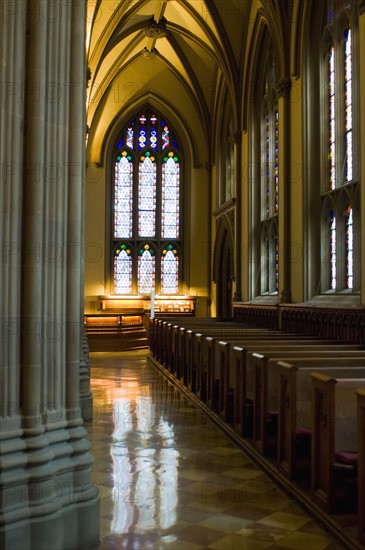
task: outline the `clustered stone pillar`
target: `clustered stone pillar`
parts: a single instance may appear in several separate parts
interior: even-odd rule
[[[239,130],[234,133],[235,163],[235,194],[236,198],[235,221],[235,288],[234,301],[239,302],[242,298],[242,132]]]
[[[291,214],[291,183],[290,178],[291,174],[290,155],[290,120],[291,80],[288,78],[284,78],[279,81],[277,88],[277,93],[279,100],[279,133],[282,137],[280,142],[279,151],[279,163],[280,167],[279,178],[279,225],[278,229],[279,237],[279,281],[280,303],[292,303],[291,276],[291,236],[290,232]]]
[[[83,424],[80,403],[80,372],[83,347],[82,314],[82,217],[85,127],[85,35],[86,1],[9,0],[2,5],[0,23],[0,80],[6,93],[1,104],[0,138],[0,159],[6,170],[0,181],[0,229],[3,246],[0,280],[2,303],[0,394],[0,547],[5,550],[91,549],[99,543],[99,499],[97,487],[91,483],[91,464],[90,445]]]

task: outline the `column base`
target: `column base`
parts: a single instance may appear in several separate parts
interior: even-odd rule
[[[284,290],[281,292],[280,299],[280,303],[292,303],[292,294],[290,290]]]
[[[85,550],[95,549],[100,545],[99,530],[99,497],[94,500],[82,503],[76,503],[62,508],[55,513],[35,518],[28,519],[0,526],[0,549],[5,550]]]

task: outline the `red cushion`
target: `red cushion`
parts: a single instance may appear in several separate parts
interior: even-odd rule
[[[357,463],[357,459],[358,455],[357,452],[349,451],[342,451],[340,452],[336,452],[335,455],[335,460],[340,463],[343,464],[350,465],[356,467]]]
[[[295,435],[299,437],[302,437],[307,436],[307,437],[311,436],[311,431],[310,429],[302,428],[296,428],[295,431]]]

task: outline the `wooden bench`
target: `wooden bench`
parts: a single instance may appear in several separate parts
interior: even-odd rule
[[[286,361],[302,368],[308,367],[314,370],[337,366],[345,368],[350,367],[365,367],[365,350],[328,351],[322,352],[309,350],[305,352],[271,352],[267,355],[262,355],[258,353],[249,353],[247,360],[247,397],[253,399],[253,440],[255,447],[261,454],[266,455],[276,452],[277,433],[272,428],[270,447],[268,435],[269,424],[278,426],[279,392],[279,370],[277,365],[278,361]]]
[[[360,541],[365,547],[365,467],[365,389],[360,389],[355,391],[357,398],[357,412],[358,434],[357,446],[358,458],[358,537]]]
[[[265,352],[273,351],[273,353],[287,352],[291,351],[296,354],[306,353],[310,350],[321,353],[323,351],[332,352],[334,344],[329,344],[327,340],[322,341],[296,338],[283,340],[280,333],[280,338],[275,334],[269,334],[264,341],[252,335],[235,340],[221,341],[214,341],[210,344],[216,346],[210,355],[214,362],[206,361],[207,374],[206,378],[208,386],[213,383],[213,388],[207,387],[208,405],[219,413],[225,421],[237,424],[237,416],[234,412],[239,410],[240,406],[236,407],[234,401],[238,395],[241,404],[246,403],[244,387],[237,382],[237,378],[246,380],[246,364],[243,349],[247,352],[258,350]],[[240,347],[239,362],[236,357],[231,360],[231,347]],[[357,347],[350,345],[335,345],[337,351],[353,350]],[[242,415],[239,415],[238,423],[242,428]]]
[[[361,424],[357,422],[357,402],[355,391],[364,388],[365,378],[354,378],[342,379],[329,377],[322,373],[311,373],[312,383],[312,411],[313,416],[312,425],[312,461],[311,494],[313,501],[324,509],[329,514],[335,511],[349,511],[352,505],[357,505],[356,486],[358,494],[364,497],[365,491],[365,486],[357,486],[357,482],[361,479],[357,476],[357,448],[358,441],[365,441],[365,432],[358,434],[358,429]]]
[[[314,367],[305,367],[279,361],[278,365],[279,373],[279,393],[278,400],[279,406],[277,454],[278,468],[289,479],[298,479],[310,476],[312,412],[312,384],[310,375]],[[365,366],[349,366],[345,367],[341,366],[323,367],[322,371],[328,376],[347,377],[360,377],[365,375]],[[320,369],[316,365],[315,370]]]

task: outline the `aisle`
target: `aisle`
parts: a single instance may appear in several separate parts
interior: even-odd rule
[[[94,398],[94,421],[87,425],[94,457],[93,480],[101,495],[100,521],[102,542],[100,550],[129,549],[153,549],[196,550],[204,548],[238,550],[284,549],[339,550],[345,548],[337,543],[302,510],[290,500],[210,423],[206,417],[169,385],[147,360],[148,351],[112,353],[91,353],[92,377],[91,385]]]

